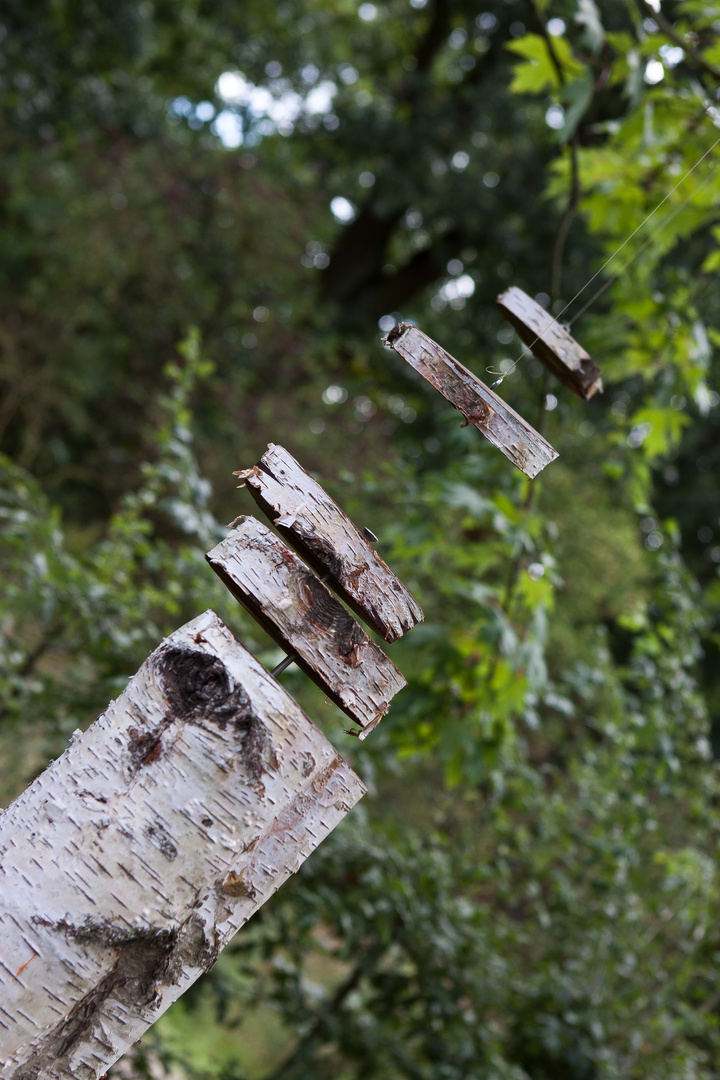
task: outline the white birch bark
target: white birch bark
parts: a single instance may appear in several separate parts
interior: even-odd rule
[[[553,447],[500,397],[440,346],[415,326],[403,322],[387,335],[386,344],[393,349],[425,378],[519,469],[529,478],[534,478],[541,470],[558,456]]]
[[[296,663],[361,729],[357,736],[362,739],[373,729],[388,710],[390,701],[406,684],[404,677],[388,657],[370,638],[342,604],[319,579],[279,537],[257,520],[249,516],[237,519],[236,528],[205,557],[232,593],[283,648],[296,654]]]
[[[389,643],[395,641],[423,619],[422,610],[409,591],[391,570],[349,518],[321,487],[283,447],[271,443],[256,467],[234,473],[245,481],[255,500],[288,542],[312,568],[324,577],[352,609]]]
[[[0,816],[0,1077],[7,1080],[96,1080],[199,975],[208,970],[235,932],[302,862],[364,793],[363,784],[283,689],[210,610],[171,635],[148,659],[119,699]]]
[[[517,287],[512,287],[497,298],[497,303],[504,315],[517,331],[522,341],[541,362],[565,385],[580,398],[587,400],[596,392],[603,389],[600,370],[594,360],[550,314],[522,290]]]

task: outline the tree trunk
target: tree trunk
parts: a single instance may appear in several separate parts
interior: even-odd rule
[[[93,1080],[102,1075],[186,988],[211,966],[235,932],[296,869],[365,792],[360,780],[282,688],[210,610],[172,634],[147,660],[120,698],[0,816],[0,1077],[4,1080]]]

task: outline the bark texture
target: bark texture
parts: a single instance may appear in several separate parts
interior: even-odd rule
[[[388,334],[386,344],[391,347],[425,378],[519,469],[529,478],[533,478],[558,455],[552,446],[529,424],[478,378],[415,326],[403,322]]]
[[[424,618],[421,609],[411,594],[390,569],[348,517],[323,489],[283,447],[271,443],[258,465],[235,474],[245,481],[256,502],[285,538],[314,569],[323,575],[349,606],[389,643],[396,640]]]
[[[595,393],[603,390],[600,369],[590,356],[556,320],[534,300],[517,287],[512,287],[497,298],[497,303],[504,315],[516,330],[522,341],[543,364],[567,387],[580,398],[587,400]]]
[[[7,1080],[96,1080],[200,974],[209,969],[235,932],[302,862],[365,792],[362,783],[290,697],[210,610],[171,635],[148,659],[119,699],[0,816],[0,1078]]]
[[[205,557],[232,593],[283,648],[296,654],[298,666],[361,728],[359,738],[363,738],[373,729],[388,710],[390,701],[406,685],[406,681],[394,664],[370,638],[342,604],[286,544],[268,528],[252,517],[241,517],[233,532]]]

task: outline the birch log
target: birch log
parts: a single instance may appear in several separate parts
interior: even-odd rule
[[[321,581],[278,536],[252,517],[238,518],[237,528],[205,557],[233,595],[258,621],[281,647],[296,654],[296,663],[361,729],[357,737],[364,739],[388,710],[390,701],[407,684],[402,674]]]
[[[119,699],[0,816],[0,1076],[5,1080],[89,1080],[100,1077],[172,1002],[211,965],[236,931],[302,862],[365,792],[362,783],[290,697],[210,610],[171,635],[148,659]]]
[[[234,473],[244,480],[258,505],[306,562],[326,579],[355,612],[389,643],[397,640],[423,618],[423,612],[413,597],[344,512],[284,448],[271,443],[258,464],[252,468]]]
[[[533,478],[558,455],[554,448],[518,414],[471,372],[414,325],[402,323],[388,333],[386,344],[391,347],[425,378],[519,469],[529,478]]]
[[[524,343],[541,362],[566,386],[579,397],[588,400],[594,393],[603,389],[600,369],[590,356],[556,320],[534,300],[517,287],[512,287],[497,298],[497,303],[504,315],[513,326]]]

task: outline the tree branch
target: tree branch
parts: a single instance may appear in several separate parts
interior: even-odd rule
[[[643,17],[653,20],[666,36],[683,50],[685,54],[691,58],[695,64],[710,75],[714,79],[720,83],[720,71],[707,62],[691,40],[678,33],[672,24],[662,12],[651,7],[647,0],[636,0],[636,6]]]
[[[573,136],[569,145],[571,164],[570,193],[567,207],[560,222],[553,249],[551,275],[551,299],[554,303],[560,296],[562,284],[562,265],[565,246],[570,227],[576,215],[580,196],[579,174],[577,148],[577,131]]]
[[[309,1030],[292,1053],[265,1080],[289,1080],[293,1074],[292,1070],[307,1063],[307,1057],[321,1038],[327,1022],[326,1017],[335,1015],[351,992],[357,987],[360,982],[376,965],[385,952],[385,945],[378,945],[365,951],[362,958],[349,974],[348,978],[341,983],[328,1003],[321,1006],[321,1010],[312,1024]]]
[[[545,42],[549,55],[557,76],[560,85],[565,85],[566,81],[564,73],[552,41],[552,38],[548,31],[544,15],[536,0],[528,0],[530,6],[540,29],[541,34]]]

